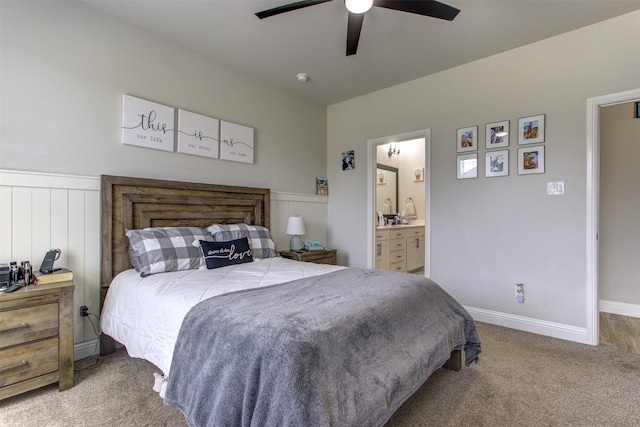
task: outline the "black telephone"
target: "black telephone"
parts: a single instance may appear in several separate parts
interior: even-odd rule
[[[60,257],[61,253],[61,249],[51,249],[46,253],[39,270],[43,274],[48,274],[54,272],[53,266],[54,262]]]

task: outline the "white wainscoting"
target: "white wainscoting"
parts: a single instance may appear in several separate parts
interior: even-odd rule
[[[98,350],[96,334],[89,320],[98,328],[100,276],[100,180],[96,177],[73,176],[19,171],[0,170],[0,262],[31,260],[35,269],[39,267],[46,251],[56,247],[62,250],[61,258],[55,262],[55,266],[68,268],[74,272],[74,337],[76,358],[86,357]],[[95,316],[79,317],[79,307],[85,304]]]
[[[74,296],[74,324],[75,360],[86,357],[99,351],[96,333],[100,331],[97,317],[82,318],[79,314],[80,306],[86,305],[91,313],[100,314],[100,177],[74,176],[22,171],[0,170],[0,263],[30,260],[37,269],[46,251],[53,248],[62,249],[62,255],[55,265],[68,268],[74,272],[75,291]],[[327,196],[319,196],[271,192],[271,233],[278,250],[289,249],[289,236],[285,234],[288,217],[297,215],[304,218],[307,233],[302,239],[327,242]],[[95,332],[88,318],[94,322]]]
[[[327,220],[328,216],[327,212],[328,200],[328,196],[321,196],[285,193],[277,193],[271,192],[271,234],[278,250],[288,250],[290,247],[290,236],[286,235],[287,220],[291,216],[299,216],[303,218],[305,226],[306,232],[305,236],[300,236],[303,241],[319,241],[326,245],[327,241]]]

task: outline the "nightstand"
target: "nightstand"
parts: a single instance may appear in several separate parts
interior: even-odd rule
[[[328,250],[316,251],[308,251],[298,252],[284,251],[280,251],[280,255],[285,258],[291,259],[299,261],[309,262],[321,264],[327,264],[336,265],[337,261],[337,250],[333,249],[326,249]]]
[[[74,333],[73,298],[74,286],[71,281],[51,284],[27,286],[13,292],[0,295],[0,400],[50,384],[58,382],[60,392],[74,386],[74,369],[73,339]]]

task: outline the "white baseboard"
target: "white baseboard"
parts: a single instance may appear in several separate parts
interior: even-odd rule
[[[627,303],[604,300],[599,300],[599,311],[608,313],[640,318],[640,305]]]
[[[96,339],[92,339],[94,340],[87,341],[74,345],[74,361],[76,361],[94,355],[99,355],[100,351],[99,341]]]
[[[473,318],[477,321],[524,331],[566,340],[580,343],[587,344],[587,329],[568,325],[551,322],[488,310],[472,307],[465,306],[465,308]]]

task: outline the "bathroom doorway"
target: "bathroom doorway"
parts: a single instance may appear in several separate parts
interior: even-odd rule
[[[416,217],[406,220],[415,224],[422,221],[425,228],[424,244],[425,248],[424,275],[430,278],[430,186],[431,182],[430,177],[430,129],[422,130],[368,140],[368,195],[367,224],[368,228],[367,255],[367,265],[370,269],[375,267],[375,235],[378,215],[377,190],[380,185],[388,189],[386,184],[377,182],[381,179],[380,172],[386,177],[386,169],[380,170],[378,166],[382,164],[397,170],[397,193],[390,209],[395,213],[407,215],[407,200],[411,199],[415,207]]]

